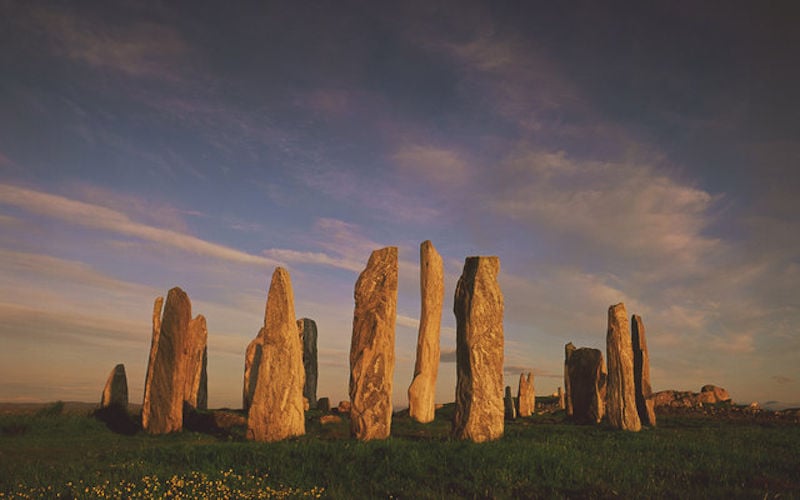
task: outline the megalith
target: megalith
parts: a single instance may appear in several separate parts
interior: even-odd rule
[[[428,423],[434,419],[435,407],[435,389],[440,359],[440,331],[444,294],[444,274],[443,259],[429,240],[422,243],[420,247],[420,275],[421,309],[414,376],[408,391],[410,417],[421,423]]]
[[[265,328],[262,327],[255,338],[249,343],[246,349],[245,360],[243,386],[243,409],[246,413],[251,405],[259,370],[262,351],[263,340],[265,333]]]
[[[573,416],[573,411],[569,372],[569,366],[571,355],[577,348],[570,342],[565,345],[564,379],[564,387],[565,395],[564,393],[566,416]]]
[[[606,414],[610,425],[615,428],[632,431],[639,431],[641,427],[636,405],[633,363],[633,352],[630,325],[623,302],[609,307],[608,314],[608,327],[606,340],[608,363],[608,378],[606,404]]]
[[[149,420],[151,386],[150,382],[153,376],[153,371],[155,368],[155,360],[159,342],[161,329],[161,316],[164,302],[164,298],[159,296],[155,299],[152,314],[152,326],[151,343],[146,374],[143,395],[142,418],[142,425],[145,429],[145,422]]]
[[[569,391],[566,395],[568,399],[567,407],[572,409],[572,421],[581,424],[597,424],[602,420],[604,413],[604,403],[606,395],[606,385],[607,373],[602,353],[599,349],[585,348],[573,349],[570,353],[567,364]]]
[[[514,399],[512,395],[510,386],[506,386],[503,400],[504,406],[504,418],[507,420],[512,420],[516,419],[517,415],[516,407]]]
[[[457,323],[457,377],[453,434],[454,438],[482,442],[501,438],[504,430],[503,373],[504,347],[503,324],[503,296],[497,281],[500,265],[499,257],[467,257],[457,285],[454,302],[454,311]]]
[[[127,410],[128,402],[128,394],[127,379],[124,364],[117,364],[111,372],[104,387],[101,399],[101,408],[105,408],[111,406],[118,406]]]
[[[154,321],[153,341],[151,345],[150,362],[148,369],[142,413],[142,424],[145,431],[152,434],[161,434],[182,430],[186,357],[187,347],[189,343],[189,324],[191,320],[191,303],[187,294],[181,288],[176,287],[169,290],[158,330]],[[156,298],[156,307],[161,302]]]
[[[395,331],[398,282],[398,247],[387,247],[372,252],[365,270],[360,274],[355,286],[354,295],[355,304],[350,355],[350,378],[349,382],[351,435],[360,440],[384,439],[390,436],[392,412],[392,387],[395,352]]]
[[[566,408],[565,396],[562,387],[558,387],[557,391],[558,405],[558,409],[563,410]]]
[[[518,387],[518,405],[519,409],[518,413],[520,417],[530,417],[535,411],[535,396],[534,381],[532,372],[528,372],[527,375],[521,372]]]
[[[279,266],[273,274],[268,294],[265,313],[264,332],[257,377],[247,420],[247,439],[259,441],[278,441],[291,437],[305,434],[305,422],[303,396],[305,373],[303,365],[303,348],[298,332],[294,309],[294,298],[289,273]]]
[[[303,392],[304,397],[308,400],[310,408],[317,408],[317,402],[318,359],[317,342],[317,326],[314,320],[306,318],[297,319],[297,325],[303,348],[303,361],[305,376],[305,382]]]
[[[654,403],[651,398],[652,390],[650,381],[649,356],[646,340],[645,329],[641,316],[637,315],[633,315],[631,321],[631,328],[633,355],[634,379],[636,406],[640,421],[644,425],[652,427],[656,427],[656,417],[654,407]]]
[[[205,316],[199,315],[190,321],[184,360],[184,401],[190,406],[196,409],[207,409],[207,339],[208,335]]]

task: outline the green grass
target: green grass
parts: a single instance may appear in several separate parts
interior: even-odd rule
[[[254,443],[241,440],[241,428],[222,436],[187,432],[152,437],[140,432],[130,437],[110,432],[102,422],[86,417],[45,412],[32,416],[0,416],[0,497],[76,497],[80,498],[173,496],[218,498],[229,497],[277,498],[311,496],[342,498],[516,498],[699,497],[784,498],[800,497],[800,425],[765,425],[744,421],[721,421],[689,417],[662,417],[658,428],[635,433],[615,431],[603,427],[575,426],[563,422],[560,416],[536,416],[507,423],[505,437],[495,442],[477,444],[449,439],[451,408],[443,408],[434,422],[423,426],[404,417],[394,418],[392,439],[364,443],[349,439],[347,421],[320,426],[317,413],[309,412],[308,435],[279,443]]]

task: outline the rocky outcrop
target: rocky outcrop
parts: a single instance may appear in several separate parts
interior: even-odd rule
[[[251,405],[256,383],[258,379],[258,372],[260,364],[262,352],[263,340],[266,330],[262,327],[256,337],[248,345],[245,356],[244,376],[243,385],[243,411],[248,411]]]
[[[194,409],[207,409],[207,331],[205,316],[199,315],[189,322],[189,334],[187,338],[187,344],[184,349],[185,360],[184,377],[184,401]]]
[[[504,396],[504,418],[507,420],[515,420],[517,417],[516,403],[512,395],[510,386],[506,386]]]
[[[395,331],[398,278],[398,256],[397,247],[388,247],[372,252],[366,267],[357,280],[354,293],[355,304],[350,355],[350,367],[351,371],[349,389],[351,404],[351,435],[360,440],[384,439],[390,436],[392,412],[392,387],[395,352]]]
[[[533,374],[529,372],[526,374],[521,372],[518,387],[518,413],[520,417],[530,417],[535,411],[535,395]]]
[[[564,379],[565,395],[565,408],[567,416],[573,416],[573,411],[570,379],[569,374],[569,366],[571,355],[577,348],[570,342],[565,345]]]
[[[444,293],[444,273],[443,260],[430,241],[424,241],[420,247],[420,272],[421,312],[418,336],[414,377],[408,391],[410,417],[418,422],[425,423],[433,421],[435,406],[435,388],[440,358],[440,330]]]
[[[637,315],[633,315],[631,321],[631,332],[632,338],[633,360],[635,395],[636,404],[638,415],[642,425],[653,427],[656,425],[656,418],[653,401],[650,398],[652,391],[650,381],[649,356],[644,325],[641,317]]]
[[[608,327],[606,340],[608,361],[608,381],[606,401],[606,413],[609,424],[614,428],[631,431],[639,431],[641,427],[636,405],[633,363],[633,352],[630,326],[624,303],[608,307]]]
[[[570,391],[567,395],[569,399],[568,407],[572,408],[572,421],[581,424],[597,424],[602,420],[605,411],[604,406],[606,395],[606,383],[607,373],[602,353],[599,349],[581,348],[572,350],[568,358],[568,379]]]
[[[504,432],[503,373],[504,346],[503,317],[504,307],[503,296],[497,281],[500,266],[499,257],[468,257],[455,292],[454,308],[457,324],[457,370],[456,405],[453,426],[454,438],[481,442],[501,438]]]
[[[189,336],[189,324],[191,320],[191,303],[187,294],[176,286],[169,291],[159,329],[154,322],[154,333],[151,348],[151,363],[148,367],[144,402],[142,410],[142,424],[145,431],[152,434],[160,434],[182,430],[187,347],[190,343]],[[157,298],[156,305],[160,304]]]
[[[733,403],[726,389],[712,385],[704,385],[699,393],[688,391],[683,391],[667,390],[654,393],[650,398],[656,408],[662,407],[679,408],[691,408],[700,407],[704,404]]]
[[[101,408],[116,406],[127,410],[128,402],[128,392],[127,381],[124,364],[117,364],[110,374],[105,385],[101,398]]]
[[[316,408],[317,400],[318,361],[317,340],[317,326],[314,320],[306,318],[302,318],[297,321],[298,329],[303,347],[303,361],[305,376],[305,382],[303,390],[303,395],[308,400],[310,408]]]
[[[294,298],[289,274],[285,269],[278,267],[273,274],[267,299],[261,357],[252,402],[248,411],[247,438],[258,441],[277,441],[291,437],[305,434],[305,421],[303,399],[303,390],[305,375],[303,364],[303,349],[298,333],[294,309]]]

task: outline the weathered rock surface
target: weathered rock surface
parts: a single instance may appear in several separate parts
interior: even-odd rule
[[[259,369],[262,353],[262,347],[266,330],[262,327],[256,337],[248,345],[245,356],[244,376],[243,385],[243,410],[248,411],[251,405],[254,391],[258,377]]]
[[[656,426],[656,418],[653,401],[650,398],[652,391],[650,380],[649,360],[649,356],[644,325],[641,317],[637,315],[633,315],[631,321],[632,346],[633,352],[634,374],[635,396],[637,410],[641,424],[652,427]]]
[[[571,355],[577,348],[570,342],[565,345],[564,379],[565,401],[565,407],[567,416],[573,416],[573,411],[570,379],[569,374],[569,366]]]
[[[519,410],[518,412],[520,417],[530,417],[535,411],[535,394],[533,374],[529,371],[526,377],[526,373],[521,373],[518,388],[518,402]]]
[[[440,360],[440,330],[444,293],[444,273],[443,260],[430,241],[424,241],[420,247],[420,272],[421,312],[418,336],[414,377],[408,391],[410,417],[421,423],[433,422],[435,409],[435,388]]]
[[[148,369],[142,413],[142,426],[150,434],[161,434],[182,430],[186,358],[186,349],[189,344],[189,324],[191,320],[191,303],[187,294],[176,286],[169,291],[157,335],[154,320],[154,334],[151,349],[152,362]],[[156,299],[156,306],[160,302]]]
[[[392,411],[392,387],[395,352],[395,331],[398,278],[398,247],[387,247],[373,252],[366,267],[357,280],[354,293],[355,304],[350,355],[350,366],[351,370],[349,388],[350,400],[351,434],[359,440],[386,439],[390,434]]]
[[[344,400],[339,402],[336,408],[338,414],[339,413],[350,413],[351,409],[351,402],[347,400]]]
[[[105,385],[101,398],[101,407],[104,408],[111,406],[118,406],[127,410],[128,402],[128,391],[126,374],[124,364],[117,364],[110,374]]]
[[[276,441],[299,435],[305,434],[305,422],[303,402],[303,390],[305,375],[303,364],[303,349],[298,332],[294,309],[294,298],[289,274],[285,269],[278,267],[273,274],[267,299],[262,350],[252,402],[248,412],[247,438],[258,441]]]
[[[143,398],[142,415],[142,424],[144,429],[145,421],[149,421],[150,403],[151,381],[155,367],[155,362],[161,330],[161,317],[164,299],[163,297],[157,297],[154,302],[152,317],[152,330],[151,343],[146,374]],[[147,408],[147,414],[145,414],[145,408]]]
[[[568,407],[572,407],[572,420],[580,424],[597,424],[602,420],[604,413],[604,403],[606,396],[606,383],[607,373],[602,353],[599,349],[581,348],[571,350],[568,361],[568,376],[570,391],[567,395],[569,399]]]
[[[712,404],[724,402],[730,402],[731,398],[727,390],[717,386],[708,384],[702,387],[700,394],[701,401],[704,403]]]
[[[341,416],[335,415],[322,415],[319,420],[322,425],[332,424],[336,423],[340,423],[342,420]]]
[[[512,395],[510,386],[506,386],[503,400],[504,406],[504,418],[507,420],[512,420],[516,419],[517,415],[516,407],[514,399]]]
[[[558,405],[558,409],[563,410],[566,408],[565,396],[564,392],[561,387],[558,387],[557,391]]]
[[[187,404],[196,409],[207,409],[207,331],[205,316],[199,315],[189,322],[189,334],[187,338],[187,344],[184,348],[185,361],[184,376],[184,400]]]
[[[614,428],[631,431],[639,431],[641,427],[636,405],[633,363],[633,352],[630,325],[624,304],[620,303],[609,307],[608,316],[607,345],[608,367],[608,383],[606,401],[606,414],[610,425]]]
[[[662,407],[679,408],[693,408],[702,406],[704,404],[733,403],[727,391],[723,388],[712,385],[704,385],[699,393],[688,391],[680,391],[670,390],[660,391],[652,394],[650,398],[656,408]]]
[[[297,321],[298,329],[303,347],[303,362],[305,374],[305,382],[303,392],[304,397],[308,400],[310,408],[316,408],[317,402],[318,360],[317,337],[318,335],[316,322],[311,319],[306,318],[302,318]]]
[[[455,291],[454,310],[457,322],[457,368],[456,405],[453,426],[453,434],[455,438],[481,442],[501,438],[504,432],[503,373],[504,345],[503,323],[504,301],[497,279],[500,268],[499,257],[468,257]]]

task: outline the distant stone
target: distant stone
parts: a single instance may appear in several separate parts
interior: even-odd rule
[[[652,391],[650,380],[649,359],[645,330],[641,316],[633,315],[631,322],[631,328],[634,370],[634,380],[636,405],[639,418],[642,424],[647,426],[656,427],[656,416],[653,402],[650,398]]]
[[[128,405],[128,392],[127,381],[124,364],[117,364],[110,374],[105,385],[101,398],[101,408],[105,408],[114,405],[126,409]]]
[[[297,321],[298,329],[303,347],[303,362],[305,374],[305,382],[303,391],[303,395],[307,398],[311,408],[315,408],[317,403],[318,358],[317,343],[317,326],[314,320],[306,318],[302,318]]]
[[[561,387],[558,387],[557,392],[558,403],[558,407],[560,410],[564,410],[566,406],[565,399],[565,395]]]
[[[337,412],[340,413],[350,413],[351,411],[351,403],[352,402],[345,400],[339,402],[337,406]]]
[[[702,387],[700,392],[666,390],[653,393],[650,398],[656,408],[662,407],[679,408],[695,408],[700,407],[704,404],[733,403],[727,390],[713,385],[707,385]]]
[[[700,396],[700,400],[702,403],[711,404],[727,402],[731,402],[731,397],[726,389],[712,385],[706,385],[701,388]]]
[[[443,260],[431,242],[426,240],[420,247],[420,273],[421,311],[417,345],[415,370],[413,380],[408,390],[409,406],[409,414],[411,418],[421,423],[433,422],[435,410],[435,389],[440,359],[440,329],[444,295],[444,273]]]
[[[390,435],[392,412],[392,387],[395,352],[395,330],[398,281],[398,247],[388,247],[372,252],[366,267],[357,280],[354,293],[355,304],[350,359],[351,372],[349,390],[351,403],[350,418],[352,436],[360,440],[385,439]]]
[[[318,409],[323,412],[330,412],[331,409],[330,400],[328,397],[322,397],[324,398],[320,398],[317,402],[317,409]]]
[[[207,331],[205,316],[199,315],[189,322],[189,333],[187,337],[187,343],[184,349],[184,401],[194,409],[207,409]]]
[[[454,308],[457,324],[457,371],[456,404],[453,425],[453,436],[457,439],[472,440],[476,443],[501,438],[504,431],[503,372],[504,346],[503,323],[503,296],[497,281],[500,266],[499,257],[468,257],[455,291]]]
[[[303,364],[303,349],[298,333],[294,309],[294,298],[289,274],[285,269],[278,267],[273,274],[266,305],[263,343],[257,378],[252,401],[248,414],[247,438],[258,441],[278,441],[291,437],[305,434],[305,420],[303,404],[304,369]]]
[[[515,420],[517,416],[516,407],[514,399],[512,395],[510,386],[506,386],[504,396],[504,418],[507,420]]]
[[[323,425],[338,423],[342,422],[342,418],[340,416],[336,415],[324,415],[320,417],[320,423]]]
[[[183,423],[183,409],[187,347],[189,343],[189,324],[191,320],[191,303],[187,294],[176,286],[168,294],[158,335],[154,324],[154,337],[151,352],[152,364],[148,368],[148,375],[142,412],[142,422],[144,430],[151,434],[162,434],[181,430]],[[156,300],[156,306],[160,301]]]
[[[520,374],[518,389],[518,405],[519,409],[518,413],[520,417],[530,417],[535,411],[535,396],[534,381],[532,372],[528,372],[527,375],[523,373]]]
[[[243,387],[243,410],[248,411],[251,405],[256,383],[258,379],[258,372],[262,353],[263,339],[266,330],[262,327],[255,338],[249,343],[246,350],[245,359]]]
[[[608,316],[607,345],[608,367],[608,383],[606,401],[606,414],[610,425],[614,428],[631,431],[639,431],[641,427],[636,404],[633,363],[633,352],[630,325],[624,304],[620,303],[609,307]]]
[[[565,395],[565,407],[567,416],[572,416],[573,412],[570,377],[568,373],[570,360],[572,354],[577,348],[570,342],[565,345],[564,379]]]
[[[601,350],[588,348],[573,349],[568,360],[568,376],[570,391],[567,395],[570,401],[568,407],[572,407],[572,421],[581,424],[599,424],[604,415],[604,402],[606,395],[606,368]]]

